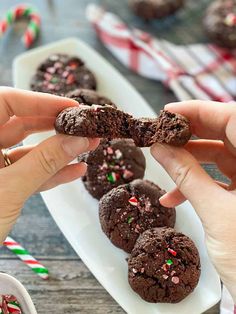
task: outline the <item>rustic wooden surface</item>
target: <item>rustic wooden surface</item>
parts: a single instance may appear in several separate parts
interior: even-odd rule
[[[125,313],[120,307],[109,295],[97,281],[75,253],[50,216],[40,196],[36,194],[26,203],[21,216],[11,234],[50,269],[50,281],[42,281],[27,268],[6,249],[2,248],[0,252],[0,270],[8,273],[19,279],[29,291],[37,308],[39,314],[48,313],[54,314],[71,313]],[[84,12],[89,0],[70,0],[64,1],[60,0],[26,1],[36,5],[42,13],[43,21],[42,33],[35,46],[39,46],[50,42],[71,36],[77,36],[92,46],[124,74],[127,78],[147,100],[157,112],[165,103],[176,100],[173,94],[167,90],[159,83],[142,78],[125,69],[102,45],[97,39],[92,29],[86,20]],[[126,22],[178,43],[189,43],[206,40],[201,28],[201,20],[204,9],[210,0],[189,0],[186,9],[178,14],[177,17],[170,18],[162,22],[155,22],[150,25],[145,23],[134,17],[128,9],[126,0],[93,0],[93,2],[101,3],[107,8],[120,15]],[[14,57],[25,50],[19,39],[26,24],[21,22],[8,31],[0,43],[0,84],[12,86],[12,62]],[[8,7],[21,1],[0,0],[0,15],[2,16]],[[208,171],[214,176],[220,178],[214,167],[208,167]],[[218,306],[216,306],[205,313],[210,314],[219,313]]]

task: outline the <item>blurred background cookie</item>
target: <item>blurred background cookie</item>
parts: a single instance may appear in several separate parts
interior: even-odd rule
[[[220,46],[227,48],[236,48],[236,0],[215,0],[208,8],[205,17],[203,21],[205,30],[210,40]]]
[[[183,7],[185,0],[129,0],[129,4],[134,13],[138,16],[146,20],[159,19],[166,17],[173,14],[174,13],[178,10]]]
[[[76,89],[71,91],[65,95],[66,97],[71,98],[82,104],[88,105],[90,106],[94,104],[99,105],[108,105],[112,106],[116,108],[116,105],[108,98],[104,96],[93,90],[87,89]]]
[[[82,60],[77,57],[71,56],[64,54],[54,54],[49,56],[45,61],[41,63],[37,69],[36,73],[33,77],[30,84],[31,90],[36,91],[55,94],[62,95],[66,94],[68,92],[77,88],[96,89],[96,81],[95,77],[91,71],[87,68]]]

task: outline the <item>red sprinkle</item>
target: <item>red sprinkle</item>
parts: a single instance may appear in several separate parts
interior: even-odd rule
[[[137,206],[138,205],[138,201],[136,197],[132,197],[129,199],[129,203],[133,206]]]
[[[71,62],[68,64],[71,69],[76,69],[78,67],[78,63],[76,62],[72,62],[74,61]]]
[[[177,252],[170,248],[168,248],[168,252],[174,256],[178,255],[177,254]]]
[[[75,78],[73,74],[69,74],[66,80],[66,83],[69,84],[73,84],[75,82]]]

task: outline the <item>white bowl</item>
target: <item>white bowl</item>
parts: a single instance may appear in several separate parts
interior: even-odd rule
[[[24,287],[18,280],[11,276],[4,273],[0,273],[0,295],[6,295],[6,294],[10,295],[14,295],[17,299],[21,307],[24,314],[37,314],[35,307],[27,291]]]

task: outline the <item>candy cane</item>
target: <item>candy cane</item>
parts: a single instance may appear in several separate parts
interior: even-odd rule
[[[25,4],[21,4],[13,8],[8,11],[7,12],[4,19],[0,22],[0,36],[1,36],[5,33],[9,26],[13,24],[14,22],[20,18],[29,18],[29,23],[27,28],[22,38],[23,42],[27,49],[28,48],[29,48],[36,39],[39,33],[40,29],[41,20],[39,15],[36,10],[32,7],[30,7]]]
[[[13,239],[11,237],[7,237],[6,241],[4,243],[5,246],[14,253],[27,265],[37,274],[43,279],[48,279],[49,275],[48,274],[48,270],[33,257],[29,254],[29,252],[25,249],[18,243]]]
[[[15,296],[11,295],[2,295],[2,301],[0,307],[0,314],[22,314],[21,306],[20,305],[18,301]]]

